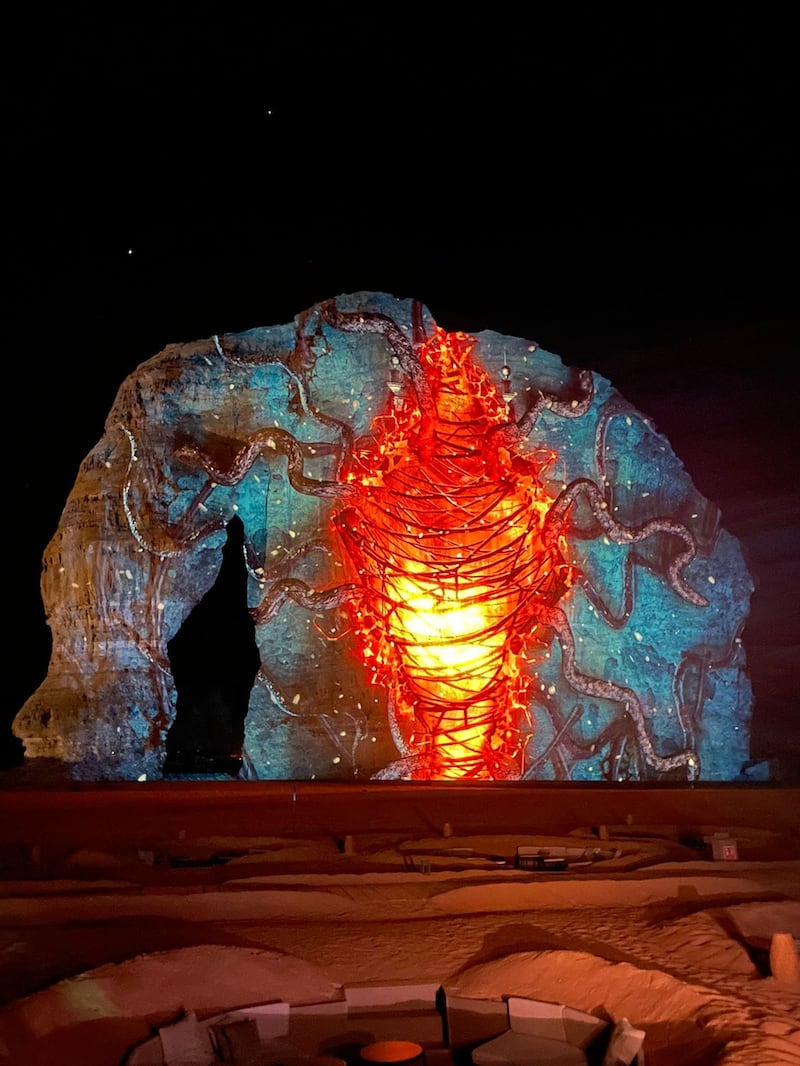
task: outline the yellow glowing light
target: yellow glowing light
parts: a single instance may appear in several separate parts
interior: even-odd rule
[[[392,687],[395,710],[405,719],[407,743],[426,754],[430,764],[421,776],[493,778],[498,769],[521,760],[519,732],[512,724],[525,714],[530,677],[523,672],[525,636],[535,633],[536,605],[554,602],[570,585],[571,573],[562,556],[564,542],[545,547],[540,534],[549,507],[538,473],[556,459],[552,452],[524,460],[490,435],[508,419],[507,407],[486,373],[470,359],[476,341],[464,334],[447,334],[437,328],[419,353],[436,410],[423,413],[411,399],[390,406],[374,425],[374,444],[356,450],[350,477],[366,489],[361,507],[344,513],[336,522],[369,596],[359,607],[358,622],[364,660],[374,664],[374,679]]]

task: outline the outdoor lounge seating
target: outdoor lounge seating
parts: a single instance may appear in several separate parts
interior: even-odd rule
[[[394,985],[357,985],[344,987],[342,1000],[295,1007],[279,1001],[238,1009],[202,1021],[191,1011],[160,1029],[153,1037],[136,1047],[123,1059],[126,1066],[296,1066],[364,1066],[363,1050],[385,1043],[420,1048],[414,1063],[437,1066],[645,1066],[642,1046],[645,1034],[624,1019],[613,1020],[559,1004],[513,996],[493,1001],[448,995],[439,985],[402,983]]]

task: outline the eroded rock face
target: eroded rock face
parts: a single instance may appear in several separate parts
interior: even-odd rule
[[[53,645],[48,677],[18,713],[13,728],[29,759],[56,758],[76,780],[129,780],[164,776],[168,734],[176,719],[177,693],[168,648],[219,578],[230,521],[241,520],[246,588],[259,656],[244,729],[246,775],[266,779],[341,779],[409,776],[420,763],[413,725],[398,720],[391,686],[373,684],[353,630],[360,581],[331,522],[338,512],[359,502],[344,473],[349,457],[398,390],[425,394],[413,344],[436,329],[428,309],[384,294],[356,293],[310,308],[291,323],[169,347],[140,366],[120,387],[101,440],[85,459],[44,558],[41,588]],[[562,605],[564,623],[540,616],[541,653],[526,710],[515,723],[524,756],[517,777],[548,780],[734,779],[748,756],[751,693],[740,635],[753,588],[737,541],[719,526],[718,510],[700,496],[664,437],[599,374],[581,376],[528,340],[479,333],[472,358],[502,390],[513,390],[511,453],[553,455],[541,482],[579,578]]]
[[[170,667],[177,691],[175,719],[166,736],[166,757],[163,768],[167,775],[220,774],[237,777],[244,767],[244,735],[251,691],[260,666],[259,650],[255,635],[255,622],[248,608],[244,525],[235,514],[226,527],[227,539],[222,549],[222,564],[216,582],[195,607],[167,646]]]

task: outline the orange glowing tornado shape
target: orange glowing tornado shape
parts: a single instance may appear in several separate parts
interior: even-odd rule
[[[552,452],[521,455],[500,445],[502,435],[491,430],[509,422],[509,410],[488,374],[470,358],[477,341],[464,333],[448,333],[438,328],[416,351],[433,396],[435,417],[424,418],[410,384],[373,423],[370,440],[354,450],[346,478],[364,489],[358,504],[340,513],[334,520],[364,592],[354,610],[362,654],[375,682],[388,688],[395,738],[402,750],[396,776],[424,780],[517,778],[523,770],[528,692],[533,678],[526,667],[532,648],[547,646],[549,633],[536,620],[570,589],[575,573],[564,557],[567,542],[559,535],[545,547],[540,532],[552,500],[543,489],[540,473],[556,458]]]

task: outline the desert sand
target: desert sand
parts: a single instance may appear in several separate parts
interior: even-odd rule
[[[776,1066],[800,1062],[800,977],[771,971],[769,949],[774,933],[790,934],[796,949],[800,936],[800,841],[749,828],[724,827],[736,841],[737,858],[721,860],[675,839],[672,833],[626,827],[578,828],[566,836],[454,835],[447,824],[438,835],[411,838],[375,832],[346,838],[222,837],[176,839],[153,852],[74,851],[56,868],[33,875],[31,863],[7,863],[0,889],[0,1065],[5,1066],[117,1066],[131,1049],[189,1009],[202,1019],[235,1008],[277,999],[296,1005],[337,999],[345,983],[434,981],[451,994],[490,998],[517,995],[560,1002],[644,1028],[647,1066]],[[519,846],[572,856],[566,871],[520,869]]]

